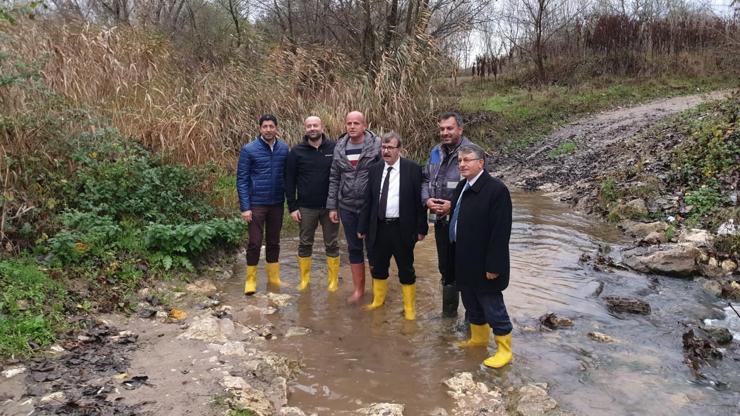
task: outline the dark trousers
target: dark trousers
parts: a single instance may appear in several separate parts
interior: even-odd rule
[[[415,242],[402,238],[400,221],[390,222],[378,220],[377,234],[373,246],[373,267],[371,271],[373,279],[387,279],[389,275],[390,260],[391,256],[394,258],[398,269],[400,283],[406,285],[415,283],[415,271],[413,266],[414,258],[414,250]]]
[[[447,274],[451,272],[448,267],[448,263],[450,260],[451,255],[450,251],[449,234],[449,223],[446,221],[436,221],[434,226],[435,228],[435,239],[437,251],[438,264],[438,268],[441,275],[443,284],[450,284],[450,276]]]
[[[449,242],[449,222],[445,220],[439,220],[435,222],[435,239],[437,251],[438,264],[438,268],[441,275],[442,289],[442,313],[443,317],[456,317],[459,305],[459,295],[454,283],[452,263],[452,256],[453,252]]]
[[[472,324],[478,325],[489,324],[494,334],[499,336],[508,334],[512,331],[513,327],[505,306],[502,292],[482,293],[470,287],[461,287],[460,290],[462,301],[466,311],[466,320]]]
[[[339,211],[340,217],[348,247],[349,258],[350,264],[359,264],[364,262],[363,241],[357,237],[357,232],[359,220],[359,213],[355,213],[347,210],[340,209]],[[367,258],[372,267],[372,261],[371,257],[372,253],[366,238],[365,240],[365,248],[367,252]]]
[[[261,247],[264,235],[266,242],[266,263],[274,263],[278,262],[280,248],[279,244],[283,218],[283,204],[276,205],[256,206],[252,207],[252,220],[249,225],[249,242],[247,248],[247,265],[253,266],[258,264]]]
[[[316,229],[321,225],[325,247],[326,257],[339,257],[338,236],[339,224],[332,223],[329,218],[328,210],[324,208],[317,209],[300,207],[301,221],[299,224],[299,236],[298,257],[311,257],[312,253]]]

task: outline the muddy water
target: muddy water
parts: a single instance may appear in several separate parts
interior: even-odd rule
[[[353,410],[373,402],[393,402],[406,404],[406,415],[425,415],[441,408],[450,410],[452,404],[441,381],[459,371],[473,371],[478,379],[503,387],[532,381],[549,383],[551,393],[561,406],[578,414],[597,415],[630,414],[672,415],[737,414],[740,409],[740,357],[729,355],[715,367],[707,370],[707,379],[698,384],[682,361],[681,336],[688,324],[695,324],[705,318],[723,318],[722,306],[700,292],[692,282],[636,274],[620,270],[600,271],[578,261],[582,254],[594,254],[598,248],[623,244],[616,229],[581,215],[547,197],[530,193],[514,193],[514,227],[511,240],[512,282],[504,296],[514,323],[515,364],[497,372],[481,367],[480,362],[494,350],[461,351],[453,347],[453,342],[466,336],[463,320],[440,318],[441,299],[433,235],[417,245],[415,266],[417,273],[417,322],[403,320],[400,287],[392,272],[386,306],[371,313],[344,303],[351,290],[351,279],[344,255],[339,292],[327,294],[323,256],[315,254],[313,278],[309,291],[297,293],[296,241],[284,241],[281,263],[284,286],[280,291],[297,296],[293,303],[266,317],[275,327],[276,339],[268,344],[271,350],[304,361],[305,373],[290,386],[289,404],[324,415],[343,410]],[[597,294],[602,287],[604,295],[639,296],[652,304],[653,312],[648,316],[611,316]],[[235,319],[240,320],[240,305],[248,305],[251,299],[240,296],[244,264],[236,265],[235,276],[223,289],[231,295],[224,301],[235,307]],[[573,328],[547,332],[539,328],[537,318],[548,311],[574,320]],[[605,333],[617,339],[615,343],[597,343],[586,336],[591,330]],[[283,338],[290,327],[309,328],[309,335]],[[258,291],[265,291],[264,274],[260,267]],[[369,303],[371,295],[369,290],[363,303]]]

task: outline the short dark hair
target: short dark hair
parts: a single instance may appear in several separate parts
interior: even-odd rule
[[[393,139],[397,140],[398,147],[402,149],[402,140],[400,134],[394,131],[391,131],[386,133],[381,136],[382,143],[390,143]]]
[[[260,117],[259,122],[259,126],[261,127],[264,122],[267,121],[272,121],[277,127],[278,123],[277,119],[274,115],[270,114],[265,114]]]
[[[455,118],[456,123],[459,127],[463,127],[463,121],[462,117],[459,113],[455,112],[444,112],[438,116],[438,122],[449,119],[450,118]]]

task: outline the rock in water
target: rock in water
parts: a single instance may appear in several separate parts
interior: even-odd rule
[[[651,311],[650,304],[639,299],[615,296],[607,296],[603,298],[607,305],[608,310],[613,313],[628,313],[648,315]]]

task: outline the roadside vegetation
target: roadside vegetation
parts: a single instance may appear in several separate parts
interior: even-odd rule
[[[691,228],[705,228],[714,232],[730,220],[735,224],[740,224],[740,210],[737,203],[737,185],[740,162],[740,93],[736,93],[729,98],[703,105],[665,120],[632,140],[637,160],[628,166],[622,166],[608,173],[601,181],[598,200],[602,211],[610,220],[617,221],[625,218],[643,220],[664,220],[669,217],[677,224],[683,224]],[[736,235],[718,236],[715,247],[721,252],[737,256],[740,251],[740,236]],[[654,209],[641,213],[625,211],[618,201],[627,201],[640,198]]]

